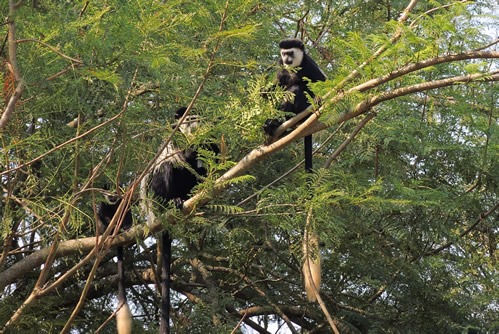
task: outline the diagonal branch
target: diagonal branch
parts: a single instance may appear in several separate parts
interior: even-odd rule
[[[477,225],[485,219],[496,211],[499,207],[499,203],[498,201],[495,205],[485,212],[482,212],[476,219],[474,223],[469,226],[460,233],[459,234],[459,238],[462,238],[468,234],[475,229]],[[423,255],[428,256],[435,255],[443,250],[448,248],[454,244],[454,243],[455,242],[451,241],[437,248],[430,250]]]
[[[14,92],[10,98],[8,103],[0,118],[0,132],[7,125],[9,120],[15,109],[15,107],[23,92],[25,87],[24,81],[21,79],[22,80],[18,81],[17,86]]]
[[[495,59],[499,58],[499,51],[471,51],[465,53],[442,56],[433,58],[408,65],[383,76],[369,80],[359,85],[348,90],[348,92],[358,91],[363,92],[386,83],[392,80],[414,72],[440,64],[473,59]]]
[[[20,43],[32,42],[40,44],[45,47],[48,48],[55,53],[61,57],[65,59],[70,61],[75,64],[82,65],[83,63],[80,59],[74,58],[64,54],[55,47],[42,41],[35,39],[19,39],[21,40],[17,40],[18,45]]]
[[[401,38],[402,34],[402,30],[401,25],[406,22],[408,18],[410,13],[414,8],[419,0],[411,0],[400,16],[398,20],[399,25],[394,33],[388,42],[379,48],[365,61],[360,65],[339,83],[336,86],[334,90],[324,96],[326,99],[330,93],[341,90],[345,85],[353,79],[359,76],[363,68],[364,68],[370,64],[387,50],[389,46],[393,45]]]
[[[305,121],[289,134],[268,145],[262,145],[254,149],[244,157],[232,168],[215,181],[215,186],[212,193],[201,192],[192,197],[184,203],[184,213],[188,213],[192,211],[196,205],[202,205],[221,192],[231,179],[241,175],[251,167],[272,153],[282,149],[290,144],[299,138],[321,131],[332,125],[332,124],[327,125],[323,123],[317,122],[320,112],[324,110],[327,105],[323,105],[317,112],[311,114]],[[348,120],[365,113],[375,106],[383,102],[407,95],[419,92],[460,84],[478,81],[482,82],[495,81],[499,81],[499,71],[493,73],[464,75],[407,86],[380,94],[367,99],[358,104],[351,110],[339,116],[334,123],[337,124]],[[333,100],[340,100],[344,95],[340,93],[338,98]]]
[[[396,89],[379,94],[369,98],[359,103],[349,111],[344,113],[339,116],[335,123],[343,122],[365,113],[373,107],[383,102],[411,94],[462,84],[474,82],[494,82],[499,81],[499,71],[495,71],[493,72],[484,74],[480,73],[458,76],[421,83]],[[300,137],[306,136],[325,129],[330,126],[315,121],[312,126],[309,122],[307,128],[298,127],[294,132],[301,128]],[[339,98],[334,100],[341,100],[342,97]],[[310,118],[314,117],[314,114],[310,117]]]

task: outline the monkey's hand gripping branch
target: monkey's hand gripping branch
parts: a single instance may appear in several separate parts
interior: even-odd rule
[[[309,107],[300,113],[287,120],[280,125],[276,130],[274,134],[271,139],[271,143],[277,140],[287,129],[291,128],[302,121],[302,120],[311,115],[312,112],[314,112],[314,106],[309,106]]]

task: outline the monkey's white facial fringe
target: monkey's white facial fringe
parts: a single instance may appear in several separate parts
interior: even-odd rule
[[[110,205],[114,205],[118,203],[120,199],[120,197],[116,195],[114,195],[104,194],[104,199],[106,203]]]
[[[301,65],[303,60],[304,54],[304,53],[301,49],[297,48],[293,48],[289,49],[281,49],[280,54],[281,52],[281,57],[283,64],[287,67],[297,67]]]
[[[179,128],[180,132],[187,135],[191,135],[194,130],[199,127],[199,122],[200,124],[201,117],[197,115],[188,115],[181,124]]]
[[[118,334],[131,334],[132,332],[132,315],[129,307],[127,303],[126,302],[120,306],[116,313],[117,331]]]

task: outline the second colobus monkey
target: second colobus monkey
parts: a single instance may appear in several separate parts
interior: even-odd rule
[[[193,188],[201,182],[200,178],[207,176],[207,170],[200,159],[199,153],[196,147],[192,147],[188,149],[180,150],[171,143],[169,143],[159,156],[155,162],[151,172],[142,180],[140,188],[140,194],[143,210],[147,216],[147,221],[150,227],[154,224],[155,218],[153,203],[154,201],[165,207],[171,200],[178,208],[182,208],[183,202],[187,200]],[[161,316],[160,333],[163,334],[169,333],[170,287],[171,238],[168,232],[164,231],[162,236],[163,250],[162,258],[161,289],[162,303]],[[188,115],[181,124],[179,128],[181,132],[188,135],[192,130],[198,126],[199,117],[196,115]],[[184,107],[177,110],[175,116],[177,121],[183,116],[187,109]],[[216,154],[220,153],[217,145],[209,144],[205,147]]]
[[[292,93],[292,99],[285,99],[278,108],[289,113],[299,114],[311,105],[308,99],[314,99],[315,95],[308,85],[308,81],[313,82],[322,81],[326,81],[326,76],[316,63],[305,51],[304,45],[302,41],[298,39],[286,39],[279,42],[280,54],[278,65],[281,67],[277,74],[277,84],[288,92]],[[316,291],[318,291],[321,283],[321,274],[319,250],[319,239],[317,233],[311,230],[312,226],[305,226],[305,230],[303,243],[304,261],[303,270],[305,289],[307,297],[311,302],[316,300]],[[304,137],[304,147],[305,169],[308,173],[312,171],[312,135]],[[268,136],[272,136],[281,123],[279,120],[272,119],[265,121],[264,130]]]
[[[126,297],[124,284],[125,276],[123,257],[124,250],[122,246],[118,246],[117,249],[118,284],[118,303],[116,315],[117,331],[118,334],[132,334],[132,316]],[[122,200],[119,196],[106,194],[104,196],[105,201],[100,204],[98,208],[97,214],[100,221],[105,227],[107,227],[115,215]],[[121,229],[128,230],[132,225],[132,214],[128,209],[121,218]]]

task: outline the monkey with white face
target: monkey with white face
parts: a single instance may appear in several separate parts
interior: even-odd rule
[[[291,67],[298,67],[302,64],[303,58],[304,53],[302,48],[303,44],[300,45],[301,41],[297,40],[297,46],[293,47],[289,49],[282,49],[281,47],[280,53],[281,57],[280,61],[285,65]],[[287,44],[283,44],[284,41],[279,44],[284,46]]]
[[[308,108],[311,104],[309,99],[315,99],[315,95],[308,85],[309,82],[325,81],[326,77],[324,73],[310,56],[305,53],[304,45],[302,41],[298,39],[286,39],[279,42],[280,54],[278,64],[280,68],[277,74],[277,84],[286,91],[292,93],[292,98],[285,98],[280,104],[279,109],[288,113],[287,118],[293,117],[288,114],[298,114]],[[303,272],[305,289],[307,297],[310,301],[315,301],[321,284],[321,271],[319,247],[319,236],[308,223],[305,227],[303,243],[303,256],[304,262],[302,270]],[[312,172],[312,135],[304,137],[304,146],[305,168],[306,172]],[[263,128],[267,135],[273,136],[277,128],[282,124],[281,120],[269,119],[265,123]]]
[[[184,201],[188,200],[192,190],[207,176],[208,171],[201,157],[200,148],[213,152],[216,156],[220,151],[218,146],[214,143],[206,143],[200,147],[192,146],[181,150],[172,143],[168,143],[156,160],[152,169],[144,178],[141,183],[140,192],[142,210],[147,215],[147,223],[150,227],[154,225],[156,218],[155,211],[161,211],[161,207],[167,206],[171,201],[178,209],[182,209]],[[170,294],[171,256],[172,238],[166,229],[161,236],[162,250],[161,259],[162,263],[161,278],[161,300],[160,333],[165,334],[170,333]],[[187,108],[183,107],[176,110],[175,117],[177,122],[184,118],[178,130],[184,135],[188,137],[192,136],[199,125],[201,118],[196,115],[185,115]]]
[[[298,114],[308,108],[311,104],[308,99],[314,99],[315,95],[308,85],[308,82],[326,81],[326,76],[316,63],[305,51],[304,45],[302,41],[298,39],[286,39],[279,42],[280,54],[278,62],[279,70],[277,73],[277,84],[286,91],[292,93],[292,98],[283,99],[278,109],[288,113]],[[264,130],[267,135],[272,136],[277,128],[283,122],[273,119],[265,121]]]

